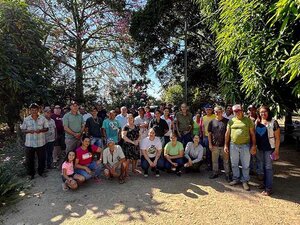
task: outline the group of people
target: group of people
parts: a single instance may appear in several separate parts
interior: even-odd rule
[[[75,189],[82,183],[90,179],[99,182],[101,173],[108,179],[118,178],[120,184],[124,183],[130,175],[130,164],[132,174],[139,174],[143,172],[144,177],[148,177],[150,170],[158,178],[161,170],[181,176],[183,170],[187,172],[194,171],[199,172],[201,165],[205,162],[208,170],[212,170],[210,179],[217,178],[220,174],[220,166],[224,168],[226,180],[232,185],[242,183],[244,189],[249,191],[250,169],[254,171],[264,181],[261,185],[263,195],[272,195],[273,179],[272,160],[279,159],[280,131],[278,122],[271,117],[270,109],[266,106],[262,106],[257,110],[252,104],[248,109],[248,116],[246,116],[241,105],[227,106],[225,110],[220,106],[205,105],[203,115],[200,110],[193,116],[185,103],[181,105],[180,110],[172,114],[172,109],[168,107],[157,109],[152,114],[149,107],[138,107],[138,116],[128,112],[126,106],[122,106],[118,115],[114,109],[108,112],[100,106],[91,108],[90,114],[74,100],[70,104],[70,110],[63,115],[59,105],[52,108],[46,106],[40,114],[40,107],[36,104],[30,104],[30,115],[24,119],[21,128],[26,135],[26,158],[29,177],[34,180],[35,170],[34,165],[35,153],[38,159],[38,174],[43,177],[47,175],[43,171],[57,166],[58,159],[65,151],[65,158],[61,166],[62,172],[63,190]],[[138,161],[143,171],[138,170]]]

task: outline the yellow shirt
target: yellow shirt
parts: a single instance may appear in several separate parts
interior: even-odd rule
[[[205,115],[203,118],[204,135],[204,136],[208,136],[208,125],[210,121],[216,118],[215,114],[213,114],[209,116]]]

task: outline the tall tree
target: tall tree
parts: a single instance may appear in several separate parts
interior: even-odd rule
[[[217,1],[197,0],[200,5],[201,13],[205,16],[206,20],[216,37],[215,43],[216,43],[223,90],[227,98],[232,98],[232,89],[236,93],[240,92],[245,97],[245,101],[261,104],[269,104],[278,113],[290,112],[295,109],[299,108],[299,60],[299,43],[300,39],[299,4],[292,0],[279,0],[267,1],[256,0],[252,1],[234,0],[221,0]]]
[[[7,122],[12,132],[13,131],[15,122],[19,119],[19,112],[25,103],[29,103],[33,101],[37,101],[44,100],[49,97],[49,93],[48,88],[51,84],[51,58],[48,50],[43,44],[43,40],[45,36],[45,28],[43,23],[29,13],[27,5],[20,1],[9,1],[1,0],[0,3],[0,100],[0,117],[3,122]]]
[[[218,92],[218,76],[216,60],[215,49],[211,35],[207,25],[202,22],[202,17],[198,9],[198,5],[192,1],[168,0],[148,0],[146,6],[133,14],[130,30],[131,35],[136,42],[136,51],[140,59],[139,65],[142,72],[146,73],[149,67],[153,67],[156,72],[161,83],[165,89],[170,86],[178,84],[183,86],[184,64],[184,45],[185,23],[187,24],[187,46],[188,64],[187,68],[188,79],[189,101],[192,98],[195,87],[199,87],[203,90],[211,89]]]
[[[130,18],[131,11],[138,7],[136,1],[116,0],[77,0],[31,0],[28,1],[35,13],[41,17],[45,22],[49,24],[51,30],[47,39],[46,44],[52,49],[52,53],[58,63],[60,63],[62,68],[61,72],[68,71],[72,71],[75,81],[76,97],[78,101],[84,101],[84,86],[89,85],[98,86],[105,83],[105,77],[127,75],[131,72],[130,62],[132,61],[130,49],[131,38],[128,34],[128,22]]]

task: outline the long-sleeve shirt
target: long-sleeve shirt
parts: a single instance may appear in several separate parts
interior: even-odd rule
[[[185,150],[185,157],[188,159],[192,159],[193,164],[201,161],[203,156],[203,146],[201,144],[197,144],[199,145],[195,147],[193,142],[189,142],[186,147]]]

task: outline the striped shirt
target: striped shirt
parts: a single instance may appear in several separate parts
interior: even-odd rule
[[[49,128],[48,122],[46,118],[45,117],[40,115],[35,121],[29,114],[29,116],[25,118],[21,127],[22,130],[38,130],[42,129]],[[43,133],[33,133],[35,134],[27,133],[26,135],[25,146],[28,147],[33,147],[35,148],[44,146],[46,143],[45,132],[41,132]]]

